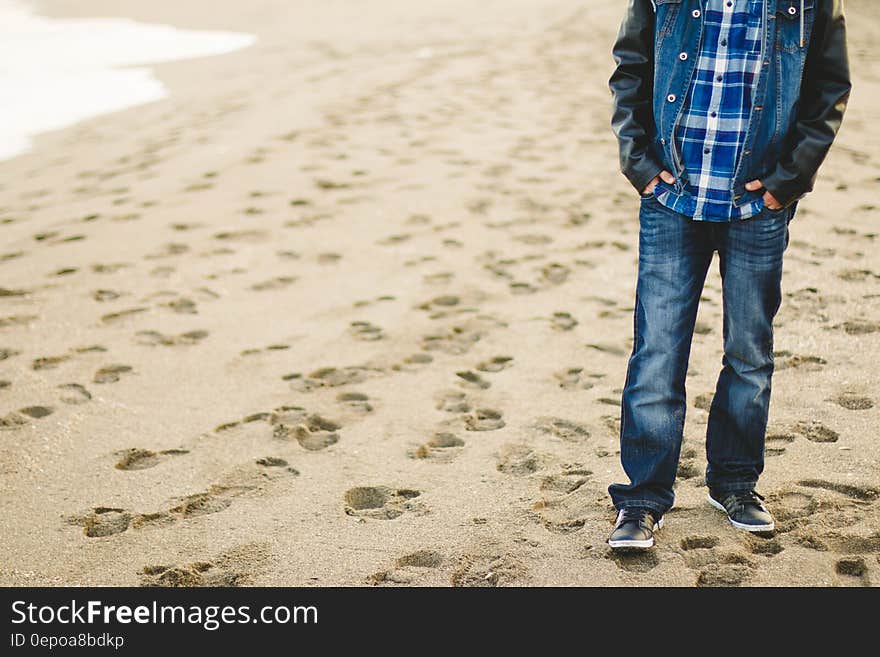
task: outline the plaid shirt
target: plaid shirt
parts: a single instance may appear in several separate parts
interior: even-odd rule
[[[763,0],[703,0],[703,36],[693,77],[675,133],[676,145],[686,172],[684,194],[678,195],[670,185],[661,184],[657,189],[657,199],[669,208],[698,220],[715,221],[728,221],[748,218],[760,212],[764,204],[761,199],[737,207],[733,204],[731,184],[745,137],[752,107],[753,83],[757,80],[761,59],[761,23],[763,12]]]

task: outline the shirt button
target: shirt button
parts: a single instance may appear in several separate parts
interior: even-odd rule
[[[692,14],[693,18],[699,18],[701,15],[701,11],[697,9],[696,9],[692,11]]]
[[[711,117],[713,118],[717,117],[717,112],[713,111],[710,114]]]
[[[680,53],[679,57],[682,61],[687,60],[688,56],[689,55],[685,52],[681,52],[683,53]]]
[[[704,150],[704,154],[708,154],[710,153],[710,149],[709,148],[705,148]]]
[[[718,75],[716,78],[716,81],[721,82],[723,80],[723,76],[722,75]]]
[[[673,94],[669,94],[667,97],[667,101],[671,103],[676,101],[676,96]]]
[[[727,46],[727,41],[726,39],[722,39],[720,42],[720,45],[723,46]]]

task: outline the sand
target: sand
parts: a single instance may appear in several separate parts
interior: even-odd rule
[[[792,224],[777,333],[767,464],[760,486],[778,520],[779,532],[765,539],[739,533],[704,500],[706,410],[721,362],[720,279],[714,266],[704,293],[688,380],[688,414],[677,498],[655,551],[643,556],[613,556],[605,543],[614,516],[605,487],[621,478],[617,437],[620,395],[631,341],[639,199],[617,170],[615,142],[609,128],[609,50],[624,3],[543,0],[321,2],[300,10],[277,0],[243,3],[56,0],[37,5],[51,16],[122,16],[194,29],[229,30],[258,35],[257,45],[233,54],[156,66],[171,97],[36,138],[33,152],[0,164],[0,582],[5,585],[665,585],[868,585],[880,583],[880,489],[876,361],[880,355],[880,263],[876,254],[880,152],[880,82],[876,65],[880,8],[867,0],[848,1],[855,89],[843,129],[818,182]]]

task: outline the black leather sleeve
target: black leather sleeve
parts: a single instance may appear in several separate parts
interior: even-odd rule
[[[762,181],[764,186],[783,206],[787,206],[812,189],[819,169],[840,127],[850,93],[851,84],[846,42],[843,0],[817,0],[816,15],[805,66],[796,122],[789,140],[789,144],[773,172]]]
[[[616,67],[609,81],[614,101],[612,128],[619,142],[620,167],[622,172],[640,193],[663,168],[651,154],[651,143],[655,130],[653,114],[654,36],[655,14],[650,0],[629,0],[627,10],[612,51]]]

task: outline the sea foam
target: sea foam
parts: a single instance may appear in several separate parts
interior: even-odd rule
[[[31,137],[40,133],[65,127],[87,118],[157,100],[167,95],[167,90],[146,65],[155,63],[227,53],[251,45],[256,37],[244,33],[184,30],[165,25],[149,24],[118,18],[56,19],[36,15],[20,2],[0,0],[0,87],[2,94],[0,105],[0,159],[8,159],[29,150]]]

